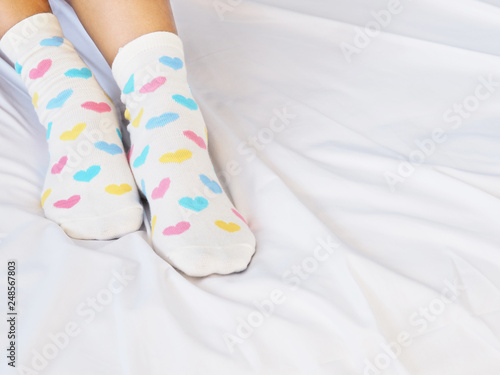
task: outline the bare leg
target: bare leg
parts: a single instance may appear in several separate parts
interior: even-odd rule
[[[48,0],[26,0],[20,1],[4,0],[0,0],[0,38],[13,26],[24,19],[39,13],[49,13],[51,10]]]
[[[111,65],[118,52],[119,48],[131,41],[145,34],[158,31],[167,31],[177,33],[169,1],[164,0],[71,0],[69,2],[74,9],[83,25],[107,61]],[[7,0],[0,0],[7,3]]]

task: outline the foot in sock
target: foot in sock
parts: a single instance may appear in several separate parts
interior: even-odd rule
[[[122,91],[122,99],[127,107],[132,147],[129,156],[133,174],[143,193],[147,198],[150,206],[152,239],[156,252],[176,268],[191,276],[205,276],[213,273],[226,274],[245,270],[255,251],[255,238],[243,218],[234,207],[221,187],[208,154],[206,128],[200,111],[192,96],[186,78],[182,43],[178,36],[169,32],[156,32],[144,35],[126,45],[119,52],[113,64],[113,74]]]
[[[27,87],[40,121],[46,128],[50,162],[43,189],[42,202],[46,217],[58,223],[70,237],[81,239],[112,239],[136,230],[141,226],[143,215],[136,186],[124,153],[116,111],[112,102],[106,95],[88,68],[78,55],[71,43],[64,38],[57,18],[51,13],[41,13],[23,20],[8,31],[0,42],[0,47],[15,64],[17,71]]]

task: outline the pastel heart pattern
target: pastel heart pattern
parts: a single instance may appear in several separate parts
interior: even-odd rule
[[[99,113],[111,112],[111,108],[107,103],[103,102],[98,103],[93,101],[89,101],[82,104],[81,107],[85,109],[91,110],[96,112]]]
[[[187,108],[191,110],[196,110],[198,109],[198,105],[197,104],[193,99],[184,97],[183,95],[174,95],[172,96],[173,100]]]
[[[124,184],[118,185],[115,184],[109,185],[105,188],[105,191],[110,194],[117,195],[122,195],[128,192],[132,191],[132,187],[129,185],[125,183]]]
[[[170,67],[175,70],[178,70],[182,68],[183,67],[183,63],[181,59],[177,57],[173,58],[168,56],[163,56],[158,60],[164,65]]]
[[[139,92],[143,94],[147,93],[151,93],[155,91],[160,87],[166,82],[166,78],[162,76],[154,78],[151,82],[144,84],[139,91]]]
[[[114,102],[113,101],[107,93],[103,90],[102,92],[106,98],[107,98],[110,103]]]
[[[220,186],[216,181],[212,180],[205,175],[201,174],[200,173],[199,177],[202,183],[206,186],[213,192],[217,194],[221,194],[223,192]]]
[[[50,122],[49,122],[47,126],[46,139],[47,140],[49,140],[52,128],[52,124],[54,123]]]
[[[121,132],[119,128],[116,128],[116,130],[117,134],[120,139],[121,140],[122,140],[122,136]]]
[[[31,103],[33,103],[33,107],[38,108],[38,100],[41,98],[39,97],[37,92],[36,91],[33,95],[33,98],[31,99]]]
[[[100,141],[93,144],[98,149],[112,155],[121,154],[123,151],[121,147],[116,144],[112,143],[108,143],[104,141]]]
[[[188,130],[183,132],[183,134],[189,139],[198,145],[200,148],[205,149],[207,148],[205,142],[202,137],[199,136],[195,133],[193,131]]]
[[[66,131],[61,134],[60,139],[64,141],[71,141],[76,140],[86,127],[86,123],[79,123],[72,128],[72,130]]]
[[[40,41],[40,45],[43,46],[49,46],[58,47],[62,45],[64,41],[65,40],[61,37],[60,37],[54,36],[56,37],[47,38]]]
[[[123,93],[125,94],[129,94],[131,93],[135,90],[134,85],[135,78],[133,73],[129,78],[129,79],[123,89]]]
[[[150,147],[148,144],[143,150],[139,156],[134,160],[133,167],[136,168],[137,168],[143,165],[145,162],[149,152]]]
[[[75,78],[79,78],[88,79],[92,77],[92,73],[89,68],[83,67],[85,68],[77,69],[71,69],[67,71],[64,73],[66,77]]]
[[[57,208],[60,208],[69,209],[73,207],[79,202],[81,198],[80,195],[74,195],[69,198],[65,200],[60,200],[54,203],[53,206]]]
[[[215,225],[220,228],[230,233],[238,231],[242,228],[240,226],[236,224],[231,222],[229,223],[223,222],[225,221],[217,220],[219,221],[215,221]]]
[[[130,162],[131,156],[133,152],[134,146],[133,144],[132,144],[127,155],[127,159],[130,164]]]
[[[151,223],[151,237],[153,237],[154,231],[156,225],[157,217],[155,214],[152,218]]]
[[[185,221],[182,221],[173,226],[170,226],[164,229],[163,234],[164,235],[168,236],[173,235],[179,235],[187,231],[190,227],[190,223]]]
[[[160,162],[163,163],[181,163],[189,159],[194,155],[191,151],[185,149],[181,149],[174,152],[168,152],[160,157]]]
[[[231,208],[232,212],[246,224],[248,223],[246,221],[239,212],[232,208],[232,210]]]
[[[157,117],[152,117],[146,124],[146,129],[152,129],[165,126],[165,125],[178,119],[179,115],[176,113],[169,112],[161,115]]]
[[[53,109],[62,107],[65,103],[71,96],[73,94],[73,90],[71,89],[67,89],[58,94],[57,96],[49,101],[46,108],[49,109]]]
[[[170,185],[170,180],[169,178],[166,178],[162,179],[157,187],[153,189],[151,197],[154,200],[163,198]]]
[[[44,59],[38,63],[37,67],[32,69],[29,73],[29,78],[33,80],[37,79],[42,78],[52,65],[52,60],[50,59]]]
[[[188,197],[184,197],[179,200],[179,204],[183,207],[192,210],[196,212],[200,212],[208,206],[208,200],[203,197],[199,196],[198,196],[194,198]]]
[[[64,156],[60,158],[60,160],[56,163],[55,163],[51,169],[51,174],[60,174],[66,165],[68,158],[67,156]]]
[[[139,128],[140,122],[141,121],[144,111],[144,109],[142,108],[139,113],[137,117],[132,121],[132,126],[137,128],[138,126]]]
[[[33,103],[33,107],[38,108],[38,100],[41,98],[39,97],[37,92],[36,91],[33,95],[33,98],[31,98],[31,103]]]
[[[75,181],[84,182],[89,182],[93,179],[100,173],[101,169],[101,167],[97,165],[93,165],[86,170],[82,170],[75,173],[73,177]]]
[[[46,200],[51,193],[52,190],[50,188],[48,189],[42,194],[41,201],[41,206],[43,207],[45,203]]]
[[[23,67],[23,66],[18,63],[17,61],[15,64],[15,70],[17,74],[21,74]]]

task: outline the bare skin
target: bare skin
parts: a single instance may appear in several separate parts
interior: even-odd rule
[[[39,13],[50,13],[51,9],[48,0],[26,0],[22,1],[0,0],[0,38],[12,27],[16,24],[25,19]]]
[[[68,0],[85,28],[107,61],[111,65],[118,52],[118,50],[129,42],[147,33],[161,31],[177,32],[169,0]],[[13,26],[24,19],[39,13],[52,12],[48,0],[0,0],[0,38]]]
[[[95,43],[107,61],[111,65],[117,55],[119,48],[131,41],[147,33],[159,31],[166,31],[177,33],[175,24],[169,0],[69,0],[70,5],[72,6],[84,27]],[[0,3],[7,2],[9,0],[0,0]]]

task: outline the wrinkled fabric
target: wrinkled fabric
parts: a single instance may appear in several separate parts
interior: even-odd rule
[[[123,374],[276,374],[492,375],[500,372],[500,230],[500,43],[500,11],[495,1],[399,1],[338,0],[334,1],[267,0],[240,1],[172,1],[180,35],[184,42],[190,86],[208,124],[210,153],[221,181],[257,237],[257,251],[247,272],[199,279],[182,276],[151,250],[148,227],[114,241],[82,241],[70,239],[56,224],[44,218],[39,201],[48,160],[45,134],[13,68],[0,60],[0,259],[1,295],[6,297],[7,259],[17,260],[17,364],[40,374],[106,375]],[[67,36],[88,63],[108,94],[119,106],[119,91],[108,67],[65,2],[51,2]],[[19,373],[6,366],[7,359],[1,355],[2,374]],[[6,318],[0,320],[2,341],[8,329]]]

